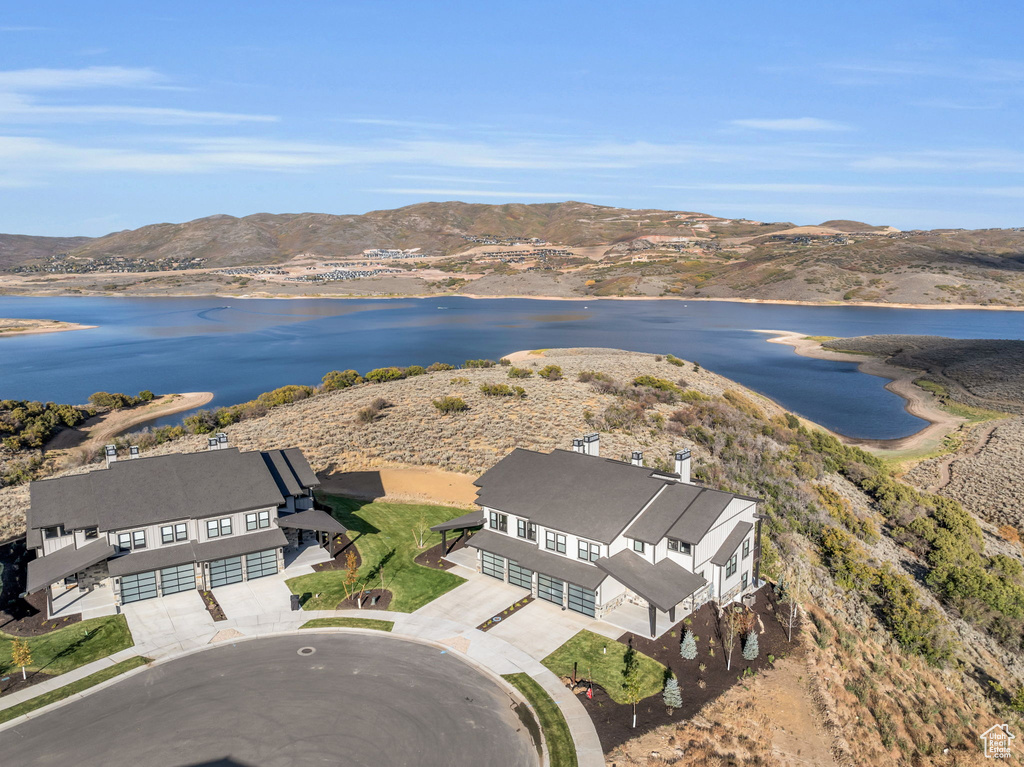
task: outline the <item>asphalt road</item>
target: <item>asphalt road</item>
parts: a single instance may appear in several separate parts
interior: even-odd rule
[[[209,650],[154,667],[76,702],[40,716],[16,728],[0,732],[0,763],[5,767],[214,767],[305,767],[309,765],[370,765],[374,767],[484,765],[507,767],[540,764],[535,745],[513,710],[509,694],[458,658],[431,647],[382,636],[312,633],[300,636],[259,639]],[[297,654],[303,647],[314,647],[313,655]]]

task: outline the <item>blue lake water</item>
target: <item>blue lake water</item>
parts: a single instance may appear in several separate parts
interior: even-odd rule
[[[492,358],[521,349],[578,346],[597,346],[678,355],[767,395],[789,409],[838,432],[859,438],[898,438],[918,431],[925,423],[905,412],[903,400],[884,389],[885,380],[859,373],[854,365],[798,357],[790,347],[766,343],[767,336],[752,330],[765,328],[843,337],[887,333],[929,334],[965,338],[1024,338],[1024,314],[1015,312],[918,310],[868,307],[817,307],[672,300],[567,302],[514,299],[237,300],[214,297],[174,298],[56,298],[0,297],[0,317],[53,319],[99,326],[94,330],[0,338],[0,397],[81,403],[94,391],[214,391],[213,406],[235,404],[287,383],[317,383],[328,370],[353,368],[361,372],[379,366],[461,362],[468,358]]]

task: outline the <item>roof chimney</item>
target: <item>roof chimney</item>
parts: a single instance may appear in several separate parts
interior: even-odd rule
[[[215,437],[208,437],[208,450],[218,450],[219,446],[218,439]]]
[[[681,478],[680,481],[686,483],[691,483],[690,461],[691,457],[691,453],[690,449],[684,449],[676,452],[675,457],[675,473],[679,474]]]
[[[574,438],[572,441],[572,448],[573,452],[581,453],[585,452],[584,442],[582,438]]]
[[[635,466],[643,466],[643,455],[642,451],[632,451],[631,464]]]
[[[104,447],[104,451],[107,467],[108,467],[117,460],[116,448],[115,445],[107,445]]]
[[[599,456],[599,444],[600,437],[598,433],[590,433],[585,435],[583,439],[585,448],[584,452],[588,455]]]
[[[139,446],[135,445],[131,445],[129,448],[129,459],[136,459],[140,456],[140,451]]]
[[[228,438],[225,432],[221,432],[217,434],[217,440],[219,444],[221,449],[228,447]]]

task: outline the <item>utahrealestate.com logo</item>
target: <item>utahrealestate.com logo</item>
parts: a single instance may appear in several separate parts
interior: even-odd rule
[[[1008,725],[1004,724],[997,724],[982,733],[980,737],[984,743],[984,754],[986,758],[1009,758],[1011,750],[1011,741],[1016,737],[1010,733]]]

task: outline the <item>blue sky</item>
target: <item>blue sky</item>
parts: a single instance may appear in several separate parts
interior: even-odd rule
[[[0,231],[44,235],[98,234],[164,221],[183,221],[216,213],[295,212],[359,213],[434,199],[496,203],[583,200],[599,204],[699,211],[727,216],[814,223],[833,218],[851,218],[906,228],[1024,226],[1024,149],[1021,145],[1024,58],[1019,44],[1024,6],[1011,2],[728,2],[310,2],[105,3],[9,3],[0,18]]]

